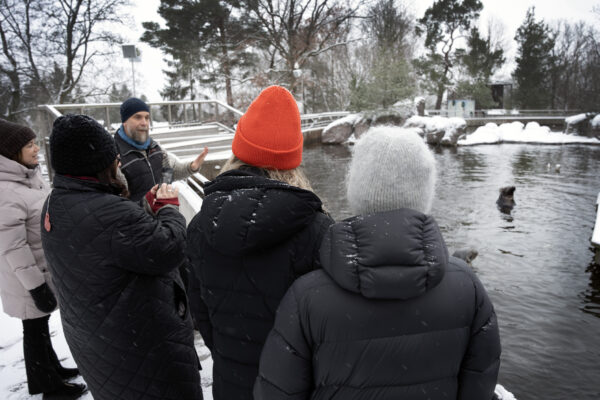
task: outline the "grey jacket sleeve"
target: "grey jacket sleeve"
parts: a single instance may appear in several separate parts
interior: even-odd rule
[[[497,319],[493,306],[483,286],[474,273],[472,277],[476,295],[476,313],[471,328],[471,334],[466,353],[463,359],[459,373],[459,389],[458,400],[479,399],[492,399],[497,380],[500,364],[501,349]]]
[[[45,282],[44,276],[38,267],[34,256],[28,243],[26,227],[26,221],[28,217],[27,207],[24,200],[17,197],[14,193],[0,199],[0,244],[0,262],[4,261],[8,266],[10,271],[14,274],[25,289],[30,290],[39,286]]]
[[[197,171],[192,171],[191,166],[191,162],[185,162],[179,161],[171,154],[167,153],[168,157],[169,163],[173,169],[173,179],[174,181],[186,179]]]
[[[259,373],[254,386],[254,400],[276,400],[281,399],[292,400],[302,400],[309,399],[314,386],[312,376],[312,351],[305,338],[302,328],[298,303],[294,291],[293,284],[282,300],[278,309],[274,326],[267,339],[261,354],[259,369]]]

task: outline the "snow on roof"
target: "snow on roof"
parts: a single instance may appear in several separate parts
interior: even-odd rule
[[[505,142],[512,143],[528,143],[551,144],[600,144],[600,140],[595,138],[591,138],[567,134],[560,132],[552,132],[548,126],[541,126],[536,122],[530,122],[525,126],[520,122],[504,123],[499,126],[493,123],[489,123],[482,127],[480,127],[473,133],[469,135],[464,139],[458,141],[457,144],[463,146],[482,144],[493,144]]]
[[[581,113],[583,114],[579,114],[567,117],[566,119],[565,117],[565,123],[570,125],[579,123],[580,122],[584,121],[587,117],[585,113]]]
[[[350,114],[340,119],[336,120],[332,122],[323,129],[323,133],[337,126],[345,124],[349,124],[353,126],[354,126],[356,122],[362,118],[360,114]]]
[[[596,128],[599,127],[600,127],[600,114],[598,114],[592,119],[591,123],[592,127]]]

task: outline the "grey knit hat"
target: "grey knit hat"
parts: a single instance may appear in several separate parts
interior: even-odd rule
[[[420,136],[414,131],[395,127],[383,126],[377,126],[372,128],[356,143],[349,173],[347,192],[349,204],[353,214],[366,214],[403,208],[409,208],[426,214],[430,212],[434,194],[436,177],[436,166],[434,156]]]

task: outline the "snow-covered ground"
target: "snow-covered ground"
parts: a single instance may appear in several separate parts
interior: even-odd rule
[[[598,139],[551,131],[549,127],[545,126],[541,126],[535,122],[530,122],[525,126],[520,122],[504,123],[499,126],[493,123],[489,123],[482,127],[480,127],[474,132],[463,139],[458,141],[458,146],[463,146],[483,144],[514,143],[560,144],[600,144]]]
[[[42,394],[32,396],[28,393],[25,368],[23,357],[22,328],[21,320],[10,317],[4,313],[0,304],[0,400],[42,400]],[[62,364],[67,367],[74,367],[75,365],[63,334],[59,311],[55,311],[51,316],[49,325],[52,338],[53,346]],[[199,334],[196,334],[195,346],[199,356],[203,370],[201,372],[201,381],[205,400],[212,400],[212,368],[213,364],[210,352],[203,342]],[[92,396],[88,391],[80,400],[93,400]],[[83,378],[78,377],[71,382],[84,383]]]
[[[0,305],[0,359],[0,400],[41,400],[43,395],[28,395],[25,368],[23,357],[22,330],[21,320],[7,316]],[[74,367],[75,365],[63,334],[60,318],[59,311],[55,311],[51,316],[49,325],[52,338],[53,346],[62,364],[67,367]],[[195,346],[202,365],[201,378],[201,383],[205,400],[212,400],[212,374],[213,362],[209,350],[204,344],[200,335],[196,332]],[[495,391],[498,396],[499,400],[516,400],[514,396],[501,385],[497,385]],[[92,396],[88,391],[80,400],[93,400]],[[71,382],[84,383],[83,378],[78,377]]]

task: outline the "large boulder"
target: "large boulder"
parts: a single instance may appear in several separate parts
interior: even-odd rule
[[[325,144],[337,144],[346,142],[350,137],[354,130],[354,125],[356,121],[361,117],[356,114],[351,114],[347,116],[338,120],[334,121],[324,128],[321,136],[321,142]]]
[[[591,121],[591,134],[595,137],[600,137],[600,114],[597,114]]]
[[[354,127],[354,135],[355,139],[359,139],[364,133],[368,131],[371,125],[371,120],[365,117],[359,119],[356,123]]]
[[[565,119],[565,133],[570,134],[576,134],[581,136],[590,137],[598,137],[600,134],[600,120],[598,117],[600,114],[592,113],[581,113],[581,114],[570,116]]]
[[[440,116],[430,117],[412,116],[414,117],[409,118],[404,125],[405,128],[412,128],[418,130],[419,134],[424,137],[427,143],[433,145],[452,146],[456,146],[459,137],[465,133],[466,129],[466,122],[464,119],[455,117],[451,118],[439,117]]]

